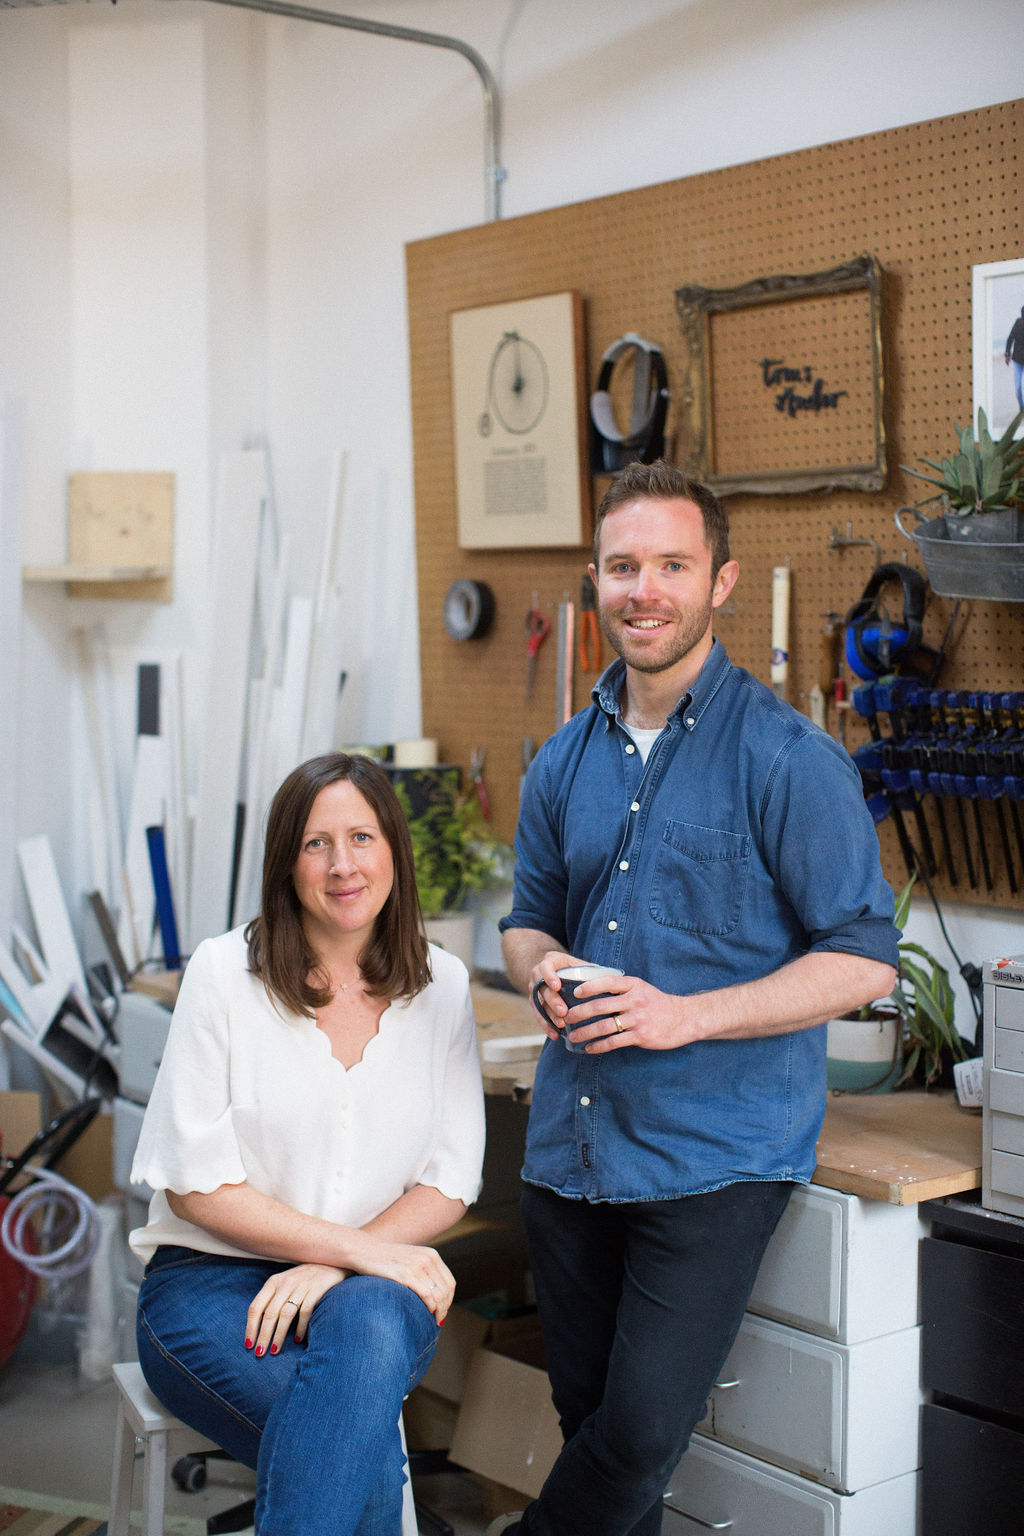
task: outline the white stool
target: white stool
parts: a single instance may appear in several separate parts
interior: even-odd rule
[[[143,1464],[143,1498],[141,1536],[163,1536],[169,1434],[179,1432],[187,1435],[189,1451],[216,1450],[216,1445],[193,1431],[163,1407],[148,1386],[137,1362],[115,1364],[112,1369],[118,1396],[108,1530],[108,1536],[128,1536],[136,1440],[142,1440]],[[407,1474],[404,1485],[401,1536],[419,1536],[411,1480]],[[399,1424],[402,1452],[406,1454],[404,1426],[400,1417]]]

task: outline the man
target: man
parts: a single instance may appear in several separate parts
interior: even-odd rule
[[[1021,383],[1024,376],[1024,307],[1022,307],[1020,317],[1014,321],[1006,341],[1004,360],[1008,367],[1012,362],[1014,391],[1018,409],[1024,411],[1024,388]]]
[[[528,772],[520,811],[513,911],[500,922],[507,973],[522,991],[542,980],[541,1000],[585,1054],[547,1043],[538,1066],[527,1140],[523,1208],[552,1387],[566,1443],[536,1502],[493,1525],[535,1536],[656,1536],[661,1527],[661,1497],[739,1327],[763,1252],[794,1186],[811,1178],[826,1094],[824,1021],[891,991],[897,954],[892,892],[881,874],[877,840],[855,769],[843,749],[729,659],[712,634],[712,617],[737,582],[724,511],[712,493],[662,462],[627,466],[598,507],[593,575],[602,630],[618,656],[594,688],[593,703],[545,743]],[[620,967],[625,974],[586,983],[570,1013],[558,995],[558,968],[586,961]]]

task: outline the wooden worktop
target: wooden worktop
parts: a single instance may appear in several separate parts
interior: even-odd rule
[[[980,1112],[961,1108],[952,1090],[906,1090],[894,1093],[830,1096],[817,1148],[818,1164],[813,1183],[900,1205],[956,1194],[982,1185],[982,1118]]]
[[[981,1186],[982,1124],[981,1113],[960,1108],[952,1090],[908,1090],[897,1093],[830,1095],[817,1151],[818,1164],[813,1183],[900,1205],[956,1194]],[[529,1102],[538,1048],[526,1047],[520,1060],[488,1062],[486,1042],[531,1035],[543,1040],[527,999],[518,994],[475,985],[473,989],[486,1092]]]

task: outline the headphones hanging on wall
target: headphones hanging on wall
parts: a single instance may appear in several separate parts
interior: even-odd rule
[[[850,609],[845,618],[845,654],[847,663],[856,676],[868,680],[893,672],[897,667],[910,661],[920,649],[934,656],[936,652],[922,645],[922,629],[927,589],[926,582],[919,572],[904,564],[889,562],[878,566],[869,580],[860,599]],[[903,612],[901,619],[893,620],[879,596],[885,584],[898,582],[902,586]]]
[[[616,473],[632,461],[650,463],[663,455],[665,448],[664,430],[670,396],[667,387],[667,371],[662,349],[633,332],[627,332],[607,349],[603,356],[596,389],[590,399],[591,437],[590,471],[595,474]],[[629,431],[622,433],[615,423],[609,389],[615,365],[629,351],[635,351],[632,404]]]

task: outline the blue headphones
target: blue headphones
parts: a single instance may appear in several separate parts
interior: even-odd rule
[[[861,679],[868,680],[893,672],[901,662],[908,662],[921,646],[923,621],[927,586],[921,574],[907,565],[890,561],[876,568],[859,600],[850,609],[845,620],[845,658],[852,672]],[[885,584],[899,582],[903,595],[903,614],[899,620],[892,619],[879,595]]]

